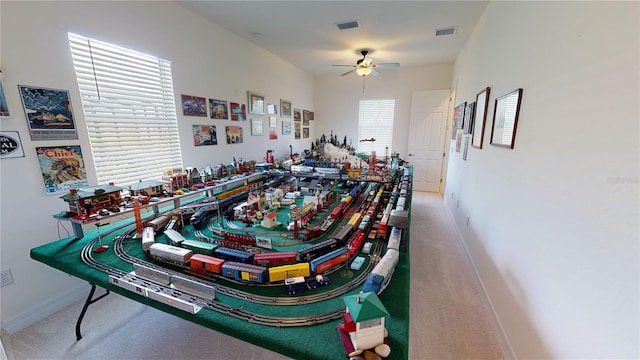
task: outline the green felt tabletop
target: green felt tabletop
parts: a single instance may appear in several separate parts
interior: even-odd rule
[[[94,269],[82,262],[80,252],[85,245],[97,236],[96,230],[88,231],[82,239],[67,238],[31,249],[31,258],[76,277],[129,298],[190,321],[295,359],[347,359],[345,352],[335,327],[343,320],[336,320],[323,324],[301,327],[280,328],[249,323],[208,309],[203,309],[196,314],[191,314],[109,284],[108,275]],[[408,345],[410,278],[410,269],[408,249],[408,240],[409,236],[405,236],[406,242],[391,283],[379,297],[389,313],[387,324],[391,354],[387,359],[408,359]],[[96,260],[125,271],[132,271],[134,266],[119,259],[110,248],[107,252],[93,255]],[[303,309],[319,314],[334,310],[340,305],[345,306],[341,296],[334,299],[307,305]],[[279,312],[287,312],[286,307],[277,306]],[[102,242],[108,244],[113,238],[105,237]],[[247,304],[252,307],[270,307],[266,305]],[[100,229],[104,233],[114,224]],[[225,299],[225,301],[242,302],[236,299]],[[291,313],[297,313],[296,309],[290,308]],[[346,295],[360,292],[356,290]],[[268,313],[270,309],[261,309]]]

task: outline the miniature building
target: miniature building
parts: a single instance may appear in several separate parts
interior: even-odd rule
[[[279,225],[277,221],[277,213],[275,212],[271,212],[264,216],[263,220],[262,221],[262,226],[270,229],[275,227]]]
[[[374,292],[367,292],[360,294],[348,296],[342,298],[346,305],[346,312],[344,316],[344,328],[349,334],[352,344],[356,350],[364,350],[373,348],[384,343],[385,323],[385,318],[389,313]]]
[[[89,209],[89,215],[91,213],[95,213],[102,209],[108,209],[113,206],[119,206],[121,202],[121,192],[124,188],[111,185],[100,185],[96,186],[78,189],[74,197],[70,193],[60,197],[62,199],[69,204],[69,210],[75,212],[78,214],[82,214],[84,210]]]
[[[141,194],[147,196],[162,196],[163,192],[163,186],[168,183],[166,181],[150,180],[146,180],[144,181],[140,181],[129,186],[130,195],[139,195]]]

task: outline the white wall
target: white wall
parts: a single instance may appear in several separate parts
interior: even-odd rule
[[[359,111],[359,99],[371,99],[392,98],[396,100],[393,141],[392,152],[398,152],[402,158],[406,160],[412,92],[420,90],[435,90],[450,89],[453,68],[453,64],[441,64],[431,66],[380,70],[381,76],[368,76],[364,78],[364,93],[363,89],[363,79],[352,73],[343,77],[334,75],[320,76],[315,77],[315,96],[316,116],[319,120],[314,125],[317,136],[324,134],[328,135],[333,131],[341,142],[346,134],[350,140],[353,135],[352,144],[357,147],[357,142]]]
[[[35,153],[35,146],[81,144],[91,184],[96,182],[67,36],[69,31],[155,55],[172,61],[174,88],[178,107],[180,93],[246,103],[246,90],[264,94],[268,103],[279,103],[280,98],[291,100],[294,107],[313,110],[313,78],[290,64],[210,23],[198,15],[171,2],[158,1],[148,2],[12,2],[2,1],[1,6],[1,67],[10,110],[13,118],[0,120],[2,131],[19,131],[26,157],[0,160],[0,179],[1,189],[0,222],[1,269],[11,268],[15,283],[1,289],[1,311],[3,328],[14,330],[25,324],[22,319],[46,314],[32,314],[54,310],[70,300],[65,298],[71,289],[76,289],[82,282],[30,259],[29,249],[67,235],[63,230],[59,232],[52,215],[66,209],[65,203],[56,196],[46,197]],[[238,122],[179,116],[178,118],[184,165],[201,168],[209,164],[229,163],[233,156],[262,161],[267,149],[273,149],[277,157],[289,154],[289,143],[296,152],[309,147],[308,142],[281,135],[281,117],[277,120],[279,141],[269,141],[267,130],[263,137],[251,137],[249,121],[243,123],[245,143],[241,145],[225,145],[224,125],[238,125]],[[80,137],[79,141],[31,141],[17,89],[18,84],[69,90]],[[219,146],[193,146],[192,124],[217,124]]]
[[[491,85],[490,105],[483,150],[470,148],[466,162],[459,153],[451,152],[445,201],[475,264],[515,355],[519,358],[639,358],[639,350],[638,182],[639,154],[639,8],[636,2],[491,2],[455,65],[456,103],[475,100],[476,93]],[[524,91],[514,150],[489,145],[494,98],[521,87]]]

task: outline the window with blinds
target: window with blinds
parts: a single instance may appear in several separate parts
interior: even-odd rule
[[[390,154],[392,150],[392,143],[395,103],[395,99],[367,99],[365,100],[360,100],[359,109],[359,133],[358,152],[368,154],[372,151],[376,151],[378,158],[382,158],[385,154],[386,147]],[[373,139],[376,141],[361,141]]]
[[[126,186],[138,181],[154,179],[160,180],[165,171],[182,167],[182,162],[172,81],[171,65],[170,61],[71,33],[68,35],[88,132],[98,183],[103,184],[112,182],[120,186]]]

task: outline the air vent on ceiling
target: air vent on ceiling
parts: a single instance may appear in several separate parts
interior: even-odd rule
[[[338,23],[335,25],[337,26],[339,30],[343,30],[355,28],[358,28],[360,25],[358,20],[352,20],[354,21],[350,21]]]
[[[455,34],[456,30],[457,27],[448,27],[446,28],[436,29],[435,37],[436,36],[452,35]]]

